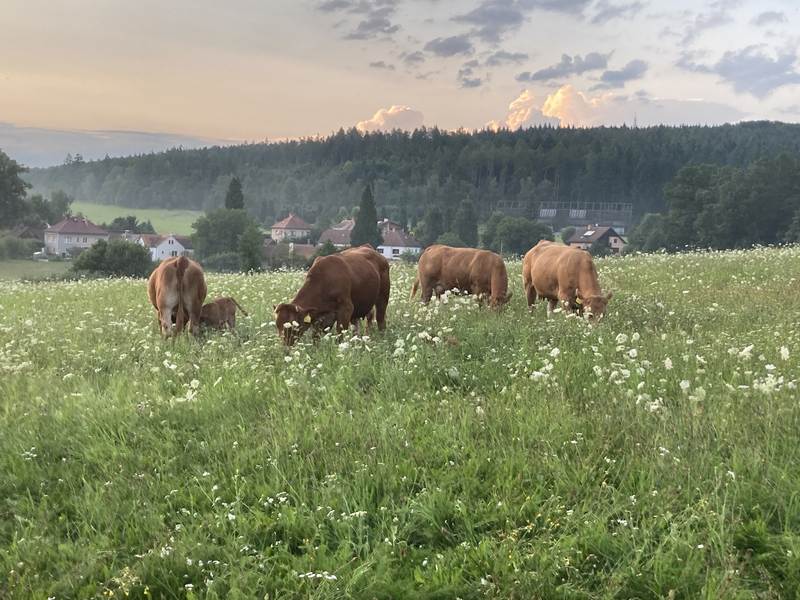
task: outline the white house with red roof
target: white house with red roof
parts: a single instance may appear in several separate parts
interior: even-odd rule
[[[71,252],[87,249],[100,240],[109,240],[109,232],[99,227],[84,217],[70,216],[47,228],[44,233],[45,250],[47,254],[65,256]]]
[[[153,261],[161,261],[172,257],[183,256],[191,256],[193,253],[193,245],[190,237],[171,234],[166,235],[150,234],[140,234],[135,237],[135,242],[149,250]]]
[[[402,254],[420,254],[423,245],[403,229],[401,225],[388,219],[384,219],[377,222],[384,242],[376,250],[390,260],[400,258]],[[324,231],[321,235],[318,244],[323,244],[329,240],[336,248],[345,248],[351,246],[351,234],[355,224],[354,219],[346,219]]]
[[[287,217],[282,220],[275,223],[271,226],[271,238],[277,242],[285,240],[294,240],[307,238],[310,236],[312,227],[300,217],[290,212]]]

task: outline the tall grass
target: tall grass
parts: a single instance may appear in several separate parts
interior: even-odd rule
[[[524,306],[519,263],[509,264],[515,298],[501,314],[477,307],[471,299],[451,296],[426,308],[407,299],[414,270],[393,265],[389,329],[363,338],[308,340],[287,352],[271,325],[272,305],[291,297],[304,276],[297,272],[251,276],[209,276],[209,296],[233,294],[250,313],[234,333],[162,342],[142,281],[122,280],[0,285],[0,597],[267,598],[782,598],[800,595],[800,470],[798,464],[800,333],[800,248],[650,256],[598,261],[602,285],[615,291],[607,318],[597,326]]]

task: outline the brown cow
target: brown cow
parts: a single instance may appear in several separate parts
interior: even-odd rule
[[[345,250],[336,254],[317,258],[307,273],[305,282],[291,302],[278,305],[275,310],[277,331],[287,345],[292,345],[313,324],[316,337],[325,329],[336,324],[339,331],[349,328],[351,323],[366,318],[371,321],[373,310],[380,330],[385,330],[385,318],[390,292],[389,263],[385,258],[367,245]]]
[[[548,312],[552,311],[560,301],[565,310],[587,315],[590,319],[601,319],[613,293],[602,294],[597,274],[591,255],[584,250],[542,240],[526,254],[523,263],[523,283],[529,307],[533,306],[537,298],[548,299]]]
[[[233,297],[220,297],[209,303],[203,305],[200,316],[200,324],[217,329],[223,329],[227,328],[232,330],[235,327],[237,307],[246,317],[248,314],[238,303]]]
[[[161,333],[166,337],[181,333],[188,320],[192,334],[198,334],[201,308],[207,292],[203,271],[200,265],[184,256],[167,259],[152,272],[148,282],[148,294],[151,302],[157,311]]]
[[[504,262],[500,256],[490,251],[467,248],[457,248],[441,245],[432,245],[425,250],[419,259],[418,274],[412,288],[411,298],[420,287],[422,303],[428,303],[433,293],[439,298],[444,291],[454,289],[477,295],[481,299],[485,296],[490,296],[490,306],[498,308],[507,303],[513,294],[507,290],[507,274]]]

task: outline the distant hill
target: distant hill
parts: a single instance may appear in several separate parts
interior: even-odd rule
[[[80,201],[132,207],[205,210],[221,205],[231,176],[235,174],[242,180],[247,209],[267,224],[291,210],[322,226],[351,212],[358,201],[365,181],[374,181],[379,215],[414,224],[431,206],[439,206],[450,219],[463,198],[473,198],[483,220],[497,208],[511,203],[534,206],[542,200],[630,202],[638,215],[663,209],[663,186],[687,163],[706,163],[741,166],[783,152],[800,153],[800,125],[769,122],[750,122],[741,124],[711,127],[594,128],[588,129],[542,127],[516,131],[446,132],[434,128],[405,132],[362,134],[352,128],[322,139],[189,150],[177,149],[167,152],[73,164],[31,171],[27,177],[38,193],[62,188]]]

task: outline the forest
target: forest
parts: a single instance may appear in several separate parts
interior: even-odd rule
[[[761,159],[771,159],[783,153],[800,156],[800,125],[769,122],[748,122],[735,125],[637,128],[605,127],[591,129],[542,127],[513,131],[446,132],[435,128],[411,132],[361,133],[355,129],[341,130],[326,138],[189,150],[175,149],[160,153],[85,162],[78,156],[57,167],[30,170],[24,177],[33,185],[32,192],[48,195],[60,189],[79,200],[138,208],[154,207],[211,210],[221,207],[232,177],[241,179],[246,210],[266,226],[291,210],[320,227],[352,213],[367,182],[372,182],[378,214],[414,226],[434,206],[442,212],[448,230],[463,200],[471,201],[481,223],[506,206],[525,206],[531,216],[541,200],[632,202],[637,221],[649,213],[667,212],[665,189],[683,167],[701,164],[743,169]]]

